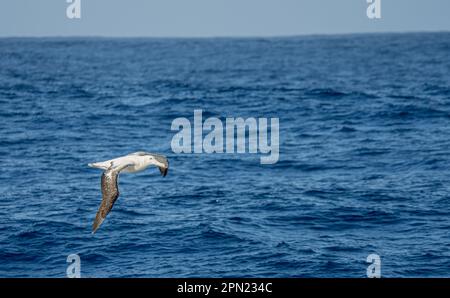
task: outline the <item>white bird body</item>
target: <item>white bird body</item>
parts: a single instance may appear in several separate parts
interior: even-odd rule
[[[106,170],[111,167],[115,168],[116,167],[120,167],[126,165],[130,165],[120,172],[127,173],[134,173],[139,172],[144,170],[153,164],[146,156],[138,156],[128,155],[126,156],[120,157],[105,161],[89,164],[92,167],[101,169]]]
[[[162,176],[166,176],[169,166],[167,158],[161,155],[144,152],[137,152],[124,156],[101,162],[87,164],[91,167],[104,170],[101,179],[102,201],[93,224],[93,233],[97,230],[111,210],[115,202],[119,196],[118,181],[118,177],[121,172],[135,173],[142,171],[153,165],[158,167]]]
[[[153,154],[149,154],[142,152],[137,152],[135,153],[120,157],[101,162],[91,163],[89,165],[90,167],[97,168],[104,170],[120,167],[128,165],[128,166],[124,168],[121,172],[134,173],[142,171],[153,165],[159,167],[164,167],[164,164],[157,160]]]

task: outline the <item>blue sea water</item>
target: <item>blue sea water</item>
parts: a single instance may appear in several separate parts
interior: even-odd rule
[[[382,277],[450,277],[450,33],[421,33],[294,37],[290,38],[160,39],[53,38],[28,39],[14,38],[0,40],[0,277],[66,277],[67,255],[76,253],[81,257],[81,277],[366,277],[367,255],[374,253],[381,257]],[[280,121],[280,161],[273,165],[261,165],[256,154],[174,154],[171,149],[171,122],[178,117],[193,118],[194,109],[202,109],[205,117],[278,117]],[[91,226],[100,201],[100,171],[86,167],[87,163],[104,160],[141,150],[162,153],[169,157],[171,169],[164,179],[155,168],[133,175],[121,175],[120,186],[121,195],[105,222],[95,235],[91,235]]]

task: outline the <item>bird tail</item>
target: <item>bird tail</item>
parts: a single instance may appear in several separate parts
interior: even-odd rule
[[[92,168],[96,168],[105,170],[108,168],[103,164],[105,163],[98,162],[96,163],[88,163],[88,166]]]

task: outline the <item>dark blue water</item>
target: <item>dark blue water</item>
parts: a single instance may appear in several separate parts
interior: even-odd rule
[[[68,254],[77,253],[81,258],[81,275],[88,277],[366,277],[366,257],[372,253],[380,254],[382,277],[450,277],[450,33],[327,36],[269,39],[0,39],[0,277],[65,277]],[[169,146],[174,133],[169,128],[176,117],[193,118],[194,109],[202,109],[205,117],[280,117],[280,161],[273,165],[261,165],[256,154],[174,154]],[[163,153],[169,157],[171,167],[168,176],[163,179],[155,168],[138,174],[121,176],[121,196],[98,233],[91,236],[91,226],[100,201],[100,171],[86,167],[87,163],[108,159],[139,150]]]

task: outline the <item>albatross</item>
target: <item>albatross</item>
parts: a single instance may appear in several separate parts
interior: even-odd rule
[[[169,164],[167,158],[162,155],[140,151],[124,156],[101,162],[89,163],[88,166],[94,168],[100,169],[104,171],[101,177],[101,182],[102,200],[94,221],[92,228],[92,233],[93,235],[103,222],[111,210],[115,202],[119,196],[118,181],[118,177],[120,172],[133,173],[142,171],[151,166],[155,166],[159,168],[160,172],[163,177],[167,175]]]

